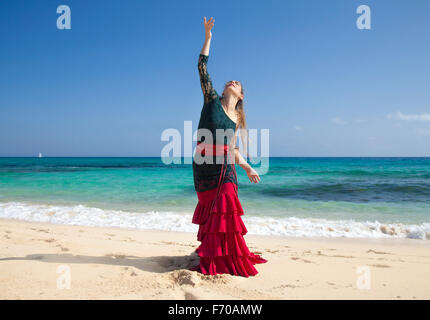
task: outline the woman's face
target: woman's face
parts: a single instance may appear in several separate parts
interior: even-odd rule
[[[232,81],[228,81],[225,85],[224,92],[229,92],[235,96],[240,98],[243,99],[243,95],[241,93],[242,87],[240,82],[235,80],[230,80]]]

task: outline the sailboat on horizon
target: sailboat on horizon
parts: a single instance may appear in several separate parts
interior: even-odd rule
[[[39,152],[39,156],[37,157],[42,158],[42,153]]]

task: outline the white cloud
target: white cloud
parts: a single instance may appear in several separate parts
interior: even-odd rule
[[[294,130],[298,131],[302,131],[303,130],[302,126],[298,125],[295,125],[294,128]]]
[[[335,117],[331,119],[331,122],[338,125],[343,125],[347,124],[347,122],[339,117]]]
[[[405,114],[399,111],[397,113],[391,114],[387,114],[387,118],[390,119],[394,119],[406,121],[430,121],[430,114],[426,113],[420,114]]]

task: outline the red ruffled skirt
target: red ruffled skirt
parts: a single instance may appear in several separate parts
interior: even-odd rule
[[[226,273],[246,277],[256,275],[258,272],[253,265],[268,262],[258,255],[250,252],[243,237],[248,232],[241,217],[244,213],[236,192],[236,184],[229,182],[221,184],[217,197],[217,189],[210,190],[202,192],[197,192],[198,202],[193,216],[192,223],[199,225],[197,240],[202,242],[196,251],[200,258],[200,264],[191,268],[192,271],[198,271],[204,274],[214,275]]]

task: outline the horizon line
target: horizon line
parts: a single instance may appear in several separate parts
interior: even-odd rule
[[[258,157],[251,157],[254,158],[430,158],[430,154],[429,156],[280,156]],[[49,158],[163,158],[160,156],[45,156],[41,157],[35,156],[0,156],[0,158],[34,158],[38,159]],[[164,157],[167,158],[193,158],[191,157]]]

